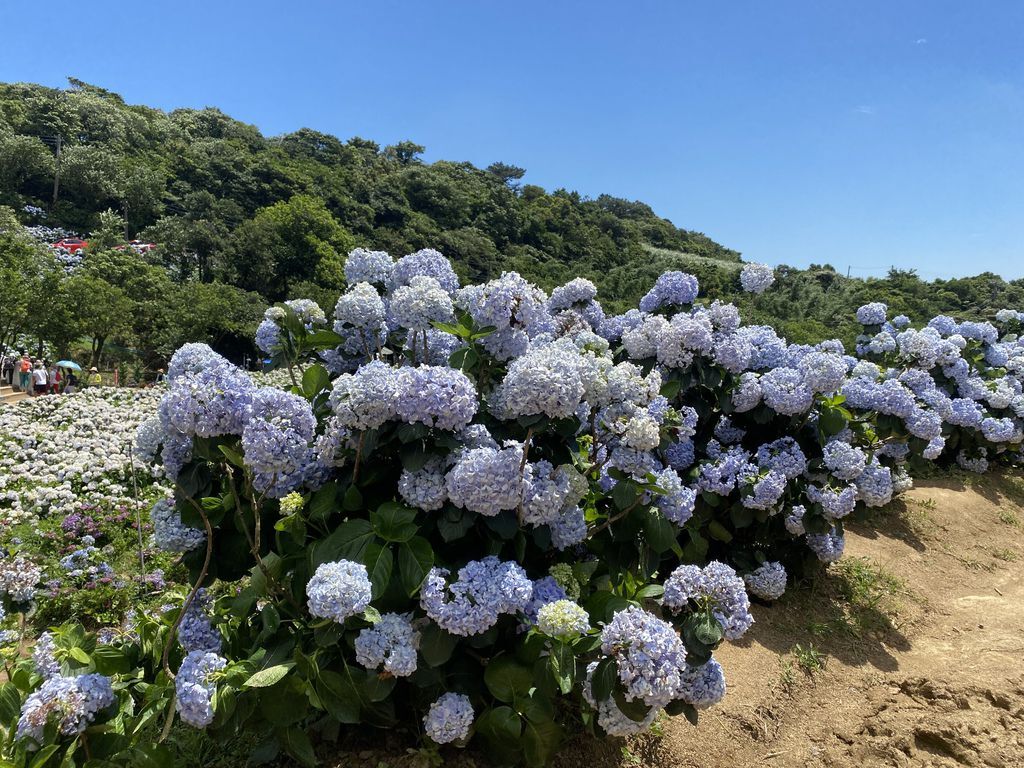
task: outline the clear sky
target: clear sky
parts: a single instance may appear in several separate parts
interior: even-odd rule
[[[1024,276],[1024,3],[1019,0],[801,0],[517,2],[392,1],[134,0],[4,0],[0,6],[0,80],[62,85],[68,74],[121,93],[128,101],[164,108],[214,106],[273,135],[306,126],[348,138],[356,134],[385,144],[409,138],[427,147],[426,159],[468,160],[482,167],[498,159],[527,168],[529,183],[644,200],[679,226],[704,232],[752,260],[801,266],[823,261],[856,275],[882,275],[890,265],[916,269],[926,278],[994,271],[1012,279]]]

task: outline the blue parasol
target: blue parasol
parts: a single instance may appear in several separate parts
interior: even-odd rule
[[[64,368],[73,370],[78,371],[82,370],[80,365],[72,361],[68,360],[64,360],[62,361],[58,361],[56,365],[60,368]]]

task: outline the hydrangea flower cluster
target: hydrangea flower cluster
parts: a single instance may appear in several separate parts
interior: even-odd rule
[[[753,623],[749,601],[744,586],[744,582],[731,567],[717,561],[713,561],[703,568],[695,565],[682,565],[675,569],[664,584],[663,605],[678,613],[692,604],[700,610],[709,609],[721,626],[725,638],[731,640],[739,639]]]
[[[743,266],[740,275],[740,282],[744,291],[756,294],[760,294],[767,290],[775,281],[774,270],[770,267],[766,265],[750,263]]]
[[[364,611],[372,598],[372,588],[365,565],[345,560],[320,564],[307,584],[306,591],[310,614],[316,617],[329,619],[342,624],[348,617],[356,615]]]
[[[522,567],[513,562],[503,562],[493,555],[478,561],[470,561],[458,571],[457,578],[451,585],[446,581],[449,573],[446,569],[434,567],[428,574],[420,592],[420,604],[429,617],[449,633],[462,636],[479,635],[494,626],[502,614],[512,614],[525,610],[533,595],[533,584]]]
[[[448,692],[431,704],[428,712],[423,721],[426,734],[435,742],[439,744],[446,744],[464,740],[468,738],[475,716],[470,698],[463,694]]]
[[[384,671],[398,677],[406,677],[415,672],[417,665],[417,650],[419,646],[421,635],[414,627],[408,615],[389,613],[381,616],[380,620],[371,627],[361,630],[355,641],[356,661],[368,669],[376,669],[383,666]]]
[[[543,605],[538,611],[537,623],[539,632],[554,638],[572,638],[588,632],[590,628],[590,617],[586,610],[571,600],[563,599]]]
[[[110,679],[101,674],[86,674],[72,677],[52,675],[36,690],[29,695],[22,706],[15,733],[15,739],[28,739],[36,743],[42,743],[47,722],[54,722],[61,735],[71,737],[82,734],[99,713],[114,704],[115,698]]]
[[[176,708],[184,722],[195,728],[205,728],[212,723],[215,713],[211,702],[216,691],[217,674],[227,666],[227,661],[216,653],[199,650],[193,650],[188,653],[182,663],[175,678]]]

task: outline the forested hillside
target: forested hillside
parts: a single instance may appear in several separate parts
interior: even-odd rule
[[[482,169],[459,161],[422,162],[423,147],[410,140],[386,147],[362,138],[343,140],[308,128],[273,138],[212,108],[165,111],[127,104],[115,93],[73,79],[63,91],[30,84],[0,84],[0,204],[11,209],[0,216],[0,276],[7,296],[0,312],[0,344],[19,334],[48,341],[61,353],[79,338],[91,338],[94,353],[132,347],[152,362],[188,340],[205,340],[240,354],[266,303],[302,295],[316,298],[329,309],[344,283],[342,268],[348,250],[359,245],[400,255],[425,247],[437,248],[454,261],[464,280],[480,281],[512,269],[547,289],[583,274],[598,284],[605,307],[614,312],[634,304],[664,269],[677,268],[699,275],[703,294],[736,300],[751,320],[775,323],[795,341],[855,334],[851,311],[869,296],[919,321],[940,313],[977,317],[1006,306],[1024,306],[1024,285],[992,275],[929,283],[896,268],[886,280],[850,280],[827,265],[800,271],[781,266],[774,289],[755,299],[737,291],[738,253],[656,215],[648,205],[604,195],[590,200],[564,188],[550,192],[522,181],[525,170],[501,161]],[[91,241],[85,258],[71,270],[51,262],[15,224],[65,229]],[[135,237],[158,245],[151,253],[111,248]]]

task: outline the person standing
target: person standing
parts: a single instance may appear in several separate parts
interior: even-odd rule
[[[61,374],[59,368],[55,365],[50,365],[48,373],[48,381],[51,394],[58,394],[61,380]]]
[[[98,387],[102,385],[102,377],[97,368],[94,366],[90,368],[89,375],[86,382],[89,387]]]
[[[37,361],[32,372],[32,377],[34,388],[34,393],[36,397],[47,393],[48,385],[48,379],[47,372],[41,361]]]
[[[27,354],[23,352],[20,363],[19,374],[19,387],[22,392],[31,392],[32,372],[32,365],[31,360]]]
[[[154,385],[158,385],[166,383],[167,379],[165,371],[163,368],[158,368],[154,381]]]

